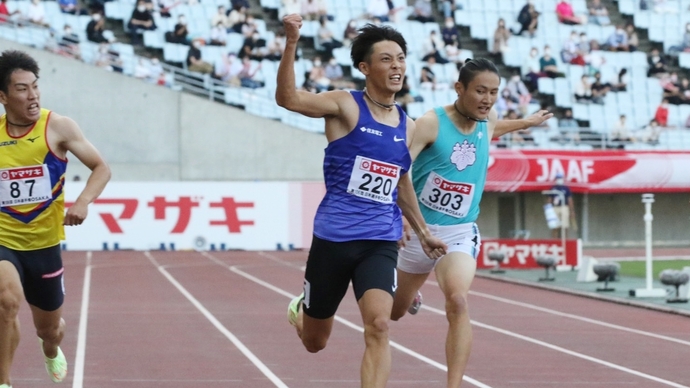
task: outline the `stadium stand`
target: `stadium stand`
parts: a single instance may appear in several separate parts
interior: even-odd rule
[[[413,119],[435,106],[451,103],[454,99],[453,82],[457,77],[458,67],[455,62],[476,56],[487,56],[496,62],[504,76],[501,89],[506,87],[509,76],[517,71],[527,85],[530,80],[525,70],[525,59],[534,47],[541,55],[545,46],[550,46],[560,77],[539,77],[527,103],[515,107],[519,114],[530,114],[544,106],[561,114],[570,108],[579,126],[577,136],[572,135],[572,128],[560,128],[557,118],[550,120],[548,127],[532,129],[520,142],[508,137],[495,144],[501,147],[586,150],[591,149],[670,150],[690,150],[690,88],[673,89],[688,75],[690,60],[690,0],[667,0],[663,9],[641,9],[638,0],[602,1],[611,15],[612,25],[597,24],[569,25],[560,23],[554,11],[559,0],[536,0],[532,2],[539,13],[535,34],[511,34],[506,49],[494,55],[494,31],[500,18],[515,31],[519,26],[516,22],[527,0],[456,0],[452,17],[460,31],[461,50],[447,64],[427,62],[426,44],[432,31],[440,35],[443,24],[442,7],[435,10],[437,23],[421,23],[407,18],[415,1],[397,0],[393,4],[399,11],[391,21],[384,22],[401,31],[408,41],[409,48],[407,76],[413,101],[404,105]],[[50,28],[42,28],[18,21],[0,24],[0,37],[36,47],[59,52],[62,27],[69,24],[79,37],[79,58],[86,62],[162,85],[206,96],[212,100],[241,107],[253,114],[270,118],[310,131],[323,132],[322,120],[307,119],[278,107],[273,99],[277,65],[275,60],[251,57],[254,87],[243,87],[222,81],[212,74],[195,73],[187,70],[188,44],[166,42],[166,33],[172,31],[181,14],[187,18],[188,39],[208,42],[212,19],[221,5],[230,8],[227,0],[189,0],[169,9],[170,18],[161,16],[158,3],[154,4],[153,16],[157,29],[143,32],[143,47],[128,44],[127,25],[135,5],[133,0],[105,1],[104,14],[110,23],[117,21],[120,39],[105,50],[101,44],[87,41],[86,28],[91,19],[88,15],[77,16],[62,13],[55,1],[42,1]],[[632,24],[640,40],[638,52],[596,50],[587,64],[565,63],[560,52],[573,31],[604,47],[618,25]],[[282,0],[252,0],[249,12],[264,45],[279,39],[280,19],[285,12]],[[349,22],[354,19],[359,27],[370,21],[366,15],[368,2],[363,0],[324,0],[329,17],[328,26],[340,40]],[[316,19],[304,22],[300,52],[295,71],[298,85],[308,85],[314,56],[324,55],[318,40],[319,23]],[[203,45],[200,59],[212,65],[217,73],[229,53],[241,54],[247,36],[230,29],[225,46]],[[592,80],[598,70],[604,83],[616,84],[625,77],[625,88],[613,88],[596,103],[574,98],[583,77]],[[364,76],[351,66],[348,46],[332,49],[333,56],[347,78],[360,86]],[[662,59],[678,74],[678,81],[670,80],[664,74],[650,76],[648,49],[658,48]],[[687,99],[661,108],[662,114],[668,116],[666,124],[656,127],[649,124],[659,113],[661,100],[674,94]],[[141,69],[152,64],[151,56],[162,58],[160,75],[153,77]],[[7,0],[8,9],[26,13],[29,0]],[[588,6],[585,0],[572,0],[574,14],[588,14]],[[419,80],[426,67],[432,71],[435,81],[432,86]],[[621,115],[626,117],[628,137],[623,136],[618,128]],[[441,49],[440,58],[447,61],[448,53]],[[103,66],[105,51],[110,59]],[[628,73],[618,78],[623,68]]]

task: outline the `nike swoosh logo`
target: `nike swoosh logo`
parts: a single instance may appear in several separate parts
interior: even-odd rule
[[[394,136],[394,141],[396,142],[405,141],[405,139],[403,138],[399,138],[396,136],[398,135]]]

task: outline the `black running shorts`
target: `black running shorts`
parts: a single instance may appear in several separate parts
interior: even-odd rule
[[[28,251],[20,251],[0,246],[0,261],[9,261],[14,265],[19,274],[26,299],[29,304],[45,311],[55,311],[64,303],[64,287],[63,266],[61,258],[61,247],[57,245],[52,247]]]
[[[368,289],[380,289],[394,295],[396,286],[397,242],[373,240],[359,240],[344,242],[331,242],[314,236],[310,250],[305,273],[304,287],[305,297],[303,305],[305,314],[313,318],[324,319],[332,317],[335,313],[348,288],[350,281],[352,281],[354,292],[358,301]]]

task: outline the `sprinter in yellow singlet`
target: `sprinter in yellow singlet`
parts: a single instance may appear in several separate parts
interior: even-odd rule
[[[33,58],[21,51],[4,51],[0,56],[0,103],[4,106],[5,114],[0,117],[0,388],[11,388],[10,371],[14,354],[20,338],[19,331],[18,311],[24,297],[29,304],[49,375],[54,382],[61,382],[67,374],[67,362],[59,346],[64,335],[65,323],[61,316],[64,293],[63,270],[59,242],[64,239],[64,225],[80,225],[87,216],[87,207],[102,191],[110,178],[110,169],[94,146],[84,137],[78,125],[71,119],[41,108],[38,84],[39,67]],[[64,186],[68,152],[70,152],[92,171],[84,189],[75,202],[65,214],[64,207]]]

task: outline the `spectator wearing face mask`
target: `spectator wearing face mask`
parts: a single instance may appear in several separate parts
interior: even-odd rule
[[[218,21],[216,25],[212,28],[210,32],[209,43],[210,45],[219,46],[225,46],[227,41],[227,31],[225,27],[221,21]]]
[[[245,58],[249,58],[253,60],[261,61],[264,57],[265,53],[266,41],[260,37],[259,32],[254,32],[251,36],[245,39],[238,55],[241,59]]]
[[[607,41],[607,46],[610,51],[620,51],[624,52],[629,51],[628,44],[628,34],[624,29],[623,25],[619,25],[613,33],[609,37]]]
[[[335,58],[330,58],[328,63],[324,67],[324,75],[330,80],[330,84],[333,89],[354,89],[355,87],[354,83],[349,81],[345,80],[343,70],[341,66],[337,62]]]
[[[63,32],[61,39],[58,43],[58,53],[65,56],[77,59],[81,58],[80,57],[79,36],[74,33],[70,25],[66,24],[64,27]]]
[[[100,43],[109,42],[109,41],[104,35],[104,27],[105,21],[100,12],[96,12],[91,15],[91,19],[86,28],[86,36],[89,41],[96,43]]]
[[[196,72],[204,74],[211,74],[214,70],[212,65],[210,63],[206,62],[201,59],[201,48],[203,44],[203,40],[199,39],[193,41],[192,45],[189,50],[186,63],[187,65],[187,70],[192,72]]]
[[[133,11],[129,22],[128,23],[128,28],[130,35],[132,45],[138,45],[142,43],[141,38],[142,31],[151,30],[155,30],[156,26],[151,13],[147,8],[145,2],[142,0],[138,0],[136,7]]]
[[[543,56],[539,59],[540,65],[540,72],[544,73],[551,78],[563,77],[566,75],[559,71],[555,59],[551,55],[551,50],[549,45],[545,45],[543,52]]]
[[[492,52],[496,54],[502,53],[506,52],[509,48],[508,41],[511,35],[508,29],[506,28],[504,19],[500,18],[496,29],[494,33],[493,47]]]
[[[189,45],[188,37],[188,33],[186,17],[183,15],[178,15],[178,23],[174,26],[173,31],[169,31],[165,33],[165,38],[167,42],[172,43],[182,44]]]

